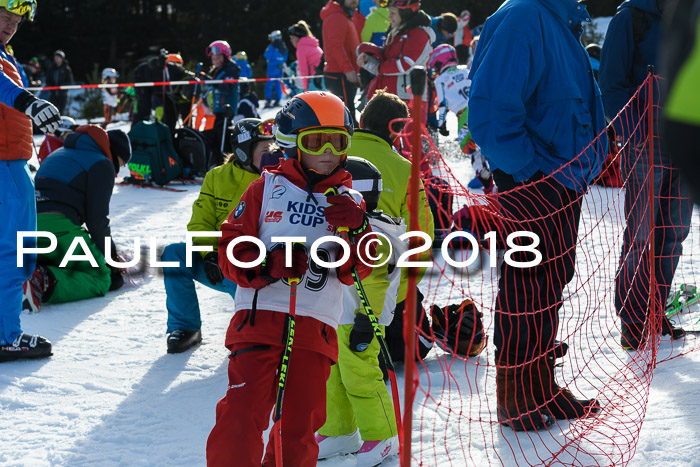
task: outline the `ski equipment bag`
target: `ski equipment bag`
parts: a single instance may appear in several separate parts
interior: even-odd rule
[[[179,158],[174,148],[170,131],[167,126],[157,121],[142,121],[133,126],[129,133],[132,149],[132,157],[128,164],[131,178],[134,182],[153,183],[163,186],[175,178],[181,175],[182,169]]]

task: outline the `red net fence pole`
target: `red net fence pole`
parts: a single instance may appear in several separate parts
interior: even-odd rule
[[[403,438],[400,443],[400,457],[402,466],[407,467],[411,466],[412,418],[412,409],[415,395],[415,391],[418,381],[414,376],[416,368],[413,356],[416,354],[415,321],[416,323],[417,271],[415,267],[409,267],[408,282],[404,320],[405,364],[404,414],[403,427]],[[419,189],[421,152],[423,103],[422,98],[427,76],[424,67],[417,67],[411,72],[412,109],[413,126],[412,139],[412,162],[408,193],[409,199],[409,208],[411,213],[419,213]],[[409,231],[419,231],[418,216],[412,215],[410,220]],[[418,246],[415,238],[411,238],[409,246],[412,249]]]
[[[420,337],[433,342],[433,349],[413,367],[406,366],[402,465],[440,466],[449,465],[627,465],[635,455],[648,407],[650,388],[657,365],[696,350],[700,345],[693,333],[676,340],[662,334],[665,311],[675,323],[700,332],[700,307],[691,294],[700,270],[700,236],[697,211],[693,212],[684,191],[675,184],[680,174],[664,158],[663,143],[656,130],[659,105],[659,77],[651,74],[604,132],[567,165],[524,186],[492,194],[464,187],[473,173],[472,164],[452,138],[441,138],[439,151],[419,122],[406,126],[400,137],[404,155],[415,163],[424,162],[419,171],[442,244],[433,248],[433,261],[419,285],[429,326],[418,330]],[[499,412],[498,385],[509,380],[505,397],[516,392],[535,402],[530,417],[566,409],[562,394],[595,402],[598,412],[579,417],[558,416],[551,424],[529,431],[515,431],[510,427],[518,420],[506,411]],[[592,165],[590,158],[604,162],[601,176],[574,196],[554,189],[574,171]],[[546,342],[542,359],[535,354],[522,361],[496,360],[496,338],[499,343],[526,347],[534,342]],[[638,319],[643,340],[635,351],[622,348],[625,323]],[[504,262],[528,262],[536,257],[535,250],[543,255],[538,266],[515,271],[504,267]],[[406,306],[405,336],[412,336],[411,304]],[[679,298],[678,312],[670,312],[665,300]],[[536,248],[527,232],[541,234]],[[417,350],[407,346],[406,356],[415,355]],[[422,208],[411,205],[412,213]]]

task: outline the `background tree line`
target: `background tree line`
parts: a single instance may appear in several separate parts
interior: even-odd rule
[[[211,65],[205,54],[205,48],[212,40],[226,39],[235,51],[246,50],[258,77],[264,74],[264,60],[262,55],[268,44],[267,36],[272,30],[281,29],[286,37],[286,28],[302,18],[310,24],[315,35],[320,39],[321,31],[320,10],[328,0],[211,0],[207,2],[183,0],[40,0],[35,22],[25,24],[12,41],[16,56],[23,63],[33,56],[51,58],[53,51],[60,48],[65,51],[77,81],[93,81],[97,75],[93,70],[115,66],[120,72],[122,82],[130,77],[130,72],[140,58],[156,53],[163,47],[172,52],[180,52],[189,68],[193,69],[199,61],[203,62],[205,71]],[[432,16],[448,11],[458,14],[467,8],[471,13],[471,28],[480,24],[501,5],[502,0],[424,0],[421,7]],[[612,16],[621,0],[590,0],[588,9],[592,16]],[[290,58],[294,51],[290,46]]]

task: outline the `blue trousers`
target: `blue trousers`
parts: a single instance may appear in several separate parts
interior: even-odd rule
[[[199,252],[192,252],[192,267],[186,267],[186,247],[185,243],[170,244],[163,250],[162,261],[175,261],[180,263],[180,267],[163,268],[166,297],[166,305],[168,313],[167,328],[168,334],[176,329],[191,330],[199,330],[201,326],[201,318],[199,305],[195,287],[195,280],[215,290],[228,293],[233,298],[238,285],[225,277],[222,283],[213,286],[207,279],[204,267],[204,262]]]
[[[20,324],[20,315],[22,308],[23,283],[33,274],[36,264],[36,254],[25,254],[23,267],[17,267],[17,231],[36,231],[36,207],[33,181],[25,160],[2,160],[0,164],[0,269],[2,276],[0,283],[0,345],[6,345],[13,342],[22,332]],[[24,239],[24,247],[36,247],[36,239],[33,237]]]
[[[620,261],[615,281],[615,307],[623,323],[641,327],[646,322],[650,306],[650,282],[649,251],[652,247],[655,255],[654,270],[656,285],[655,310],[662,312],[669,294],[675,271],[683,251],[682,243],[689,233],[692,214],[692,208],[686,187],[681,183],[680,171],[671,168],[668,159],[657,145],[653,175],[654,204],[649,203],[652,173],[649,168],[649,153],[635,149],[630,151],[630,157],[622,161],[621,170],[625,186],[625,215],[627,223],[624,234]],[[654,243],[649,246],[651,225],[654,229]]]
[[[273,81],[267,81],[265,85],[265,97],[267,101],[280,100],[282,96],[282,88],[281,83],[278,79]],[[282,78],[282,73],[268,73],[268,78]]]

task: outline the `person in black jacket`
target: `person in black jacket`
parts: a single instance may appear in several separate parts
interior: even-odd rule
[[[53,63],[47,72],[46,81],[46,86],[60,86],[73,84],[73,76],[72,71],[65,57],[65,52],[59,49],[54,52]],[[67,103],[68,92],[64,90],[55,90],[50,92],[50,96],[49,100],[56,106],[61,114],[63,114]]]
[[[152,109],[156,108],[156,117],[169,127],[173,134],[179,116],[186,116],[189,111],[193,85],[171,86],[135,87],[135,93],[137,104],[137,112],[133,115],[132,126],[141,121],[150,119]],[[134,82],[153,82],[194,80],[196,75],[184,68],[182,57],[178,54],[170,54],[162,48],[160,54],[146,59],[133,70]],[[162,116],[158,110],[162,106]]]
[[[104,295],[109,290],[115,290],[123,285],[123,279],[119,268],[110,269],[104,257],[108,255],[114,261],[118,260],[117,250],[111,239],[111,230],[109,224],[109,206],[116,175],[120,167],[126,165],[132,155],[128,135],[120,129],[107,132],[97,125],[82,125],[67,137],[64,146],[53,153],[40,167],[35,180],[37,207],[37,231],[52,232],[57,238],[57,244],[53,251],[40,254],[37,259],[38,266],[26,284],[22,308],[37,312],[42,302],[57,303],[72,301]],[[71,260],[62,264],[68,253],[83,255],[89,259]],[[49,247],[49,239],[40,237],[37,242],[40,247]]]

